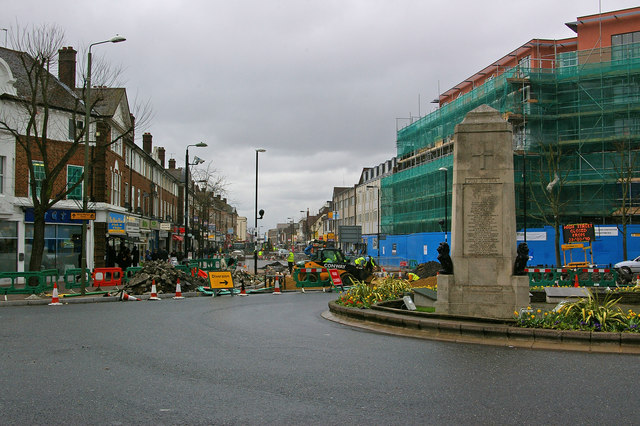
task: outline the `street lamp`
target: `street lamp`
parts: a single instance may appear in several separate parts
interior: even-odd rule
[[[447,226],[448,212],[447,203],[448,205],[447,195],[448,191],[447,184],[447,179],[448,169],[445,167],[441,167],[437,170],[444,172],[444,182],[445,186],[444,195],[444,208],[445,206],[444,215],[444,221],[443,219],[445,242],[447,242],[447,232],[448,228]]]
[[[367,188],[372,189],[376,188],[377,192],[377,217],[378,221],[377,226],[377,252],[378,264],[380,264],[380,231],[381,225],[380,202],[380,188],[377,186],[371,185],[367,185]]]
[[[306,217],[304,219],[304,227],[302,230],[303,243],[306,244],[307,240],[309,239],[308,236],[308,209],[305,213],[305,211],[300,211],[300,213],[306,214]]]
[[[189,163],[189,153],[188,148],[192,146],[195,147],[207,147],[208,145],[203,142],[198,142],[200,143],[187,145],[186,149],[185,160],[185,184],[184,188],[185,194],[185,211],[184,215],[185,229],[184,243],[185,259],[189,260],[188,259],[189,249],[188,245],[189,241],[189,223],[188,219],[189,213],[188,201],[189,187],[189,165],[196,165],[205,161],[200,159],[196,158],[197,160],[192,164]]]
[[[258,228],[257,223],[258,219],[262,219],[264,212],[265,211],[261,210],[261,214],[258,218],[258,157],[260,152],[265,152],[267,151],[261,148],[256,150],[256,160],[255,183],[255,199],[254,232],[255,236],[254,257],[254,275],[257,275],[258,246]]]
[[[91,99],[90,95],[91,89],[91,77],[92,61],[91,48],[95,45],[107,43],[118,43],[127,40],[122,36],[116,35],[110,39],[90,44],[88,49],[87,58],[87,70],[85,104],[85,121],[84,125],[85,149],[84,153],[83,184],[83,212],[87,214],[88,206],[88,184],[87,173],[89,166],[89,127],[90,121]],[[86,246],[87,240],[87,220],[84,218],[82,226],[82,236],[81,271],[81,294],[84,295],[86,291],[87,248]]]

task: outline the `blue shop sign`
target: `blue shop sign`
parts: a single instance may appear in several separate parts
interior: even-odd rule
[[[55,209],[51,209],[45,212],[45,223],[77,224],[81,224],[84,222],[81,220],[71,219],[71,212],[78,212],[81,210],[71,210]],[[25,211],[25,223],[34,223],[34,208],[27,208]]]
[[[111,234],[115,234],[126,235],[126,224],[125,215],[117,213],[109,212],[107,217],[108,233]]]

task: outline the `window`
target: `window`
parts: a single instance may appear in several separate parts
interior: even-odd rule
[[[623,60],[640,57],[640,31],[613,35],[611,36],[612,60]]]
[[[116,205],[120,205],[120,176],[117,170],[113,170],[112,173],[112,183],[111,200],[111,204]]]
[[[125,193],[124,196],[124,200],[125,204],[128,204],[129,202],[129,186],[128,182],[125,182],[124,185],[124,189]]]
[[[34,176],[32,177],[35,181],[36,189],[36,196],[40,199],[40,194],[42,182],[45,178],[45,172],[44,163],[41,161],[33,161],[32,163],[34,172]],[[31,197],[31,185],[29,185],[29,193]]]
[[[6,193],[4,188],[5,186],[6,163],[6,157],[4,156],[0,156],[0,194]]]
[[[67,167],[67,188],[69,188],[79,181],[82,175],[83,171],[83,166],[69,165]],[[83,188],[84,183],[82,183],[67,194],[67,199],[74,200],[82,200]]]
[[[69,140],[76,140],[80,135],[84,127],[84,122],[79,120],[69,119],[69,121],[68,136]]]

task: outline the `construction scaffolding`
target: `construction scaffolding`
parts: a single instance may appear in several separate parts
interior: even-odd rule
[[[589,221],[597,224],[618,223],[620,214],[635,214],[639,211],[640,151],[640,43],[614,47],[562,53],[537,61],[547,66],[538,68],[513,67],[499,70],[495,77],[397,132],[398,172],[382,180],[382,232],[390,234],[399,234],[440,231],[446,203],[451,206],[451,186],[445,191],[442,167],[448,168],[448,178],[450,183],[455,126],[474,108],[486,104],[498,110],[513,126],[514,134],[513,142],[518,228],[524,223],[523,209],[527,201],[527,226],[541,226],[554,215],[561,215],[563,223]],[[548,195],[554,191],[562,201],[554,205]]]

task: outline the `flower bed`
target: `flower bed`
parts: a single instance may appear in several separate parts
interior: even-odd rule
[[[562,330],[567,330],[621,332],[639,332],[640,318],[632,309],[625,313],[617,305],[620,300],[617,294],[610,293],[603,297],[596,292],[595,296],[589,289],[589,297],[581,299],[575,302],[566,303],[550,311],[544,311],[540,309],[533,310],[530,306],[520,312],[513,312],[518,326],[528,328],[538,328]]]
[[[391,277],[379,282],[374,282],[370,284],[359,282],[354,285],[346,292],[341,294],[336,303],[340,305],[348,307],[369,308],[378,302],[402,298],[405,293],[411,292],[411,286],[408,281]]]

